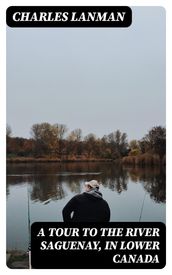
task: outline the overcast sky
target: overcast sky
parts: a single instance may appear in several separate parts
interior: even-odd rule
[[[129,140],[142,138],[151,127],[158,125],[165,126],[165,10],[160,7],[134,7],[133,12],[133,24],[128,28],[82,28],[75,29],[63,28],[7,28],[7,122],[12,128],[13,136],[30,137],[30,129],[33,124],[45,122],[66,124],[70,131],[77,128],[82,128],[84,136],[90,133],[94,133],[99,137],[119,129],[127,134]]]

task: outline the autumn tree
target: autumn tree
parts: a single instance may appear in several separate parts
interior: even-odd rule
[[[68,155],[69,154],[81,155],[82,151],[82,131],[79,127],[78,129],[73,129],[75,130],[71,131],[67,138],[68,143],[67,148]]]
[[[57,134],[58,151],[58,154],[61,159],[63,152],[64,154],[65,149],[64,148],[64,137],[66,133],[68,130],[66,125],[65,124],[61,124],[57,123],[52,126],[55,127]]]
[[[121,133],[120,142],[119,144],[120,154],[122,157],[126,155],[128,152],[128,147],[127,134],[125,133]]]
[[[82,130],[78,128],[70,132],[66,138],[65,135],[67,133],[67,129],[66,125],[57,123],[52,125],[46,122],[45,123],[35,124],[32,126],[31,131],[32,139],[28,139],[17,137],[12,137],[12,132],[11,127],[7,125],[6,133],[7,141],[7,153],[8,157],[23,156],[55,156],[61,159],[77,159],[81,158],[83,159],[87,158],[104,159],[110,159],[117,160],[129,155],[129,159],[133,159],[130,157],[134,155],[134,159],[139,155],[138,160],[140,155],[144,154],[144,157],[155,158],[165,161],[166,145],[166,128],[159,126],[154,127],[140,140],[131,140],[128,145],[127,135],[119,130],[113,132],[100,138],[98,138],[92,133],[84,137],[82,135]]]
[[[154,153],[159,155],[161,161],[166,152],[166,129],[164,127],[160,126],[156,126],[151,129],[145,137],[144,139],[150,151]]]
[[[95,152],[96,141],[96,137],[95,134],[92,133],[88,134],[86,137],[85,135],[84,142],[84,146],[86,150],[85,150],[88,155],[88,157],[94,156],[95,155],[94,151]]]
[[[72,131],[71,132],[68,137],[69,142],[70,141],[73,141],[80,142],[82,137],[82,130],[80,129],[76,129]]]
[[[64,136],[67,131],[68,130],[66,125],[64,124],[59,124],[57,123],[52,126],[55,127],[57,130],[58,139],[61,140],[65,139],[64,138]]]
[[[45,122],[45,123],[38,124],[34,124],[31,129],[31,134],[35,142],[35,154],[38,155],[43,155],[41,154],[50,155],[55,155],[57,154],[58,146],[58,131],[57,127]]]
[[[129,151],[130,149],[129,154],[131,156],[136,156],[140,154],[141,152],[139,142],[136,140],[131,140],[129,143]]]
[[[112,158],[116,159],[120,158],[126,154],[128,150],[128,146],[127,137],[126,133],[121,133],[120,130],[116,130],[118,131],[113,132],[108,135],[108,141],[110,145],[111,150],[111,154]]]
[[[146,140],[145,137],[140,140],[138,140],[139,148],[142,154],[146,153],[148,150],[148,145]]]
[[[104,135],[101,139],[101,157],[109,159],[111,158],[111,149],[109,145],[109,140],[107,135]]]

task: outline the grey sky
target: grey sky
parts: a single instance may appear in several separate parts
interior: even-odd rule
[[[118,129],[127,133],[129,140],[142,138],[152,126],[165,125],[165,10],[160,7],[134,7],[133,12],[133,22],[131,27],[125,29],[109,28],[95,29],[97,28],[77,29],[43,28],[21,29],[7,27],[7,122],[12,128],[13,136],[30,137],[30,128],[35,123],[45,122],[66,124],[70,131],[77,128],[82,128],[84,136],[92,132],[100,137]]]

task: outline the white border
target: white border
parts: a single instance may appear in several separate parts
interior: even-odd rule
[[[0,76],[0,148],[1,155],[0,160],[1,194],[0,201],[0,270],[1,274],[7,273],[10,274],[15,274],[31,272],[34,274],[40,274],[38,273],[46,274],[50,272],[54,274],[58,273],[63,274],[69,273],[74,274],[97,272],[103,274],[106,272],[113,274],[148,274],[171,273],[170,267],[172,267],[171,248],[171,239],[172,229],[171,224],[172,214],[170,214],[171,205],[172,199],[171,200],[172,192],[172,180],[170,168],[172,162],[170,154],[171,153],[172,133],[170,125],[171,121],[170,120],[170,113],[172,102],[171,98],[172,90],[171,82],[172,76],[172,42],[170,38],[172,31],[171,32],[172,24],[172,0],[89,0],[85,1],[73,0],[28,0],[5,0],[0,2]],[[167,157],[167,227],[167,263],[165,268],[160,270],[139,270],[135,269],[120,270],[116,269],[110,270],[62,270],[58,269],[52,270],[23,270],[25,269],[18,270],[10,269],[6,267],[6,188],[5,184],[6,180],[6,168],[5,163],[6,153],[5,144],[6,122],[6,10],[8,6],[30,6],[34,5],[41,6],[43,5],[48,6],[56,6],[60,5],[77,6],[91,6],[95,5],[100,6],[113,6],[117,5],[138,6],[163,6],[166,10],[166,15],[167,47],[167,88],[166,92],[167,104]]]

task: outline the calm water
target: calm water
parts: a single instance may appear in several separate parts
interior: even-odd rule
[[[152,169],[128,168],[120,167],[107,163],[83,163],[79,164],[75,163],[69,164],[11,164],[7,166],[7,249],[22,249],[27,250],[29,237],[28,230],[28,214],[32,223],[38,221],[62,221],[62,209],[71,197],[83,191],[83,185],[85,181],[95,179],[102,182],[101,190],[104,198],[108,201],[111,211],[111,221],[154,221],[165,222],[165,192],[166,188],[165,183],[165,171],[161,171],[157,168]]]

